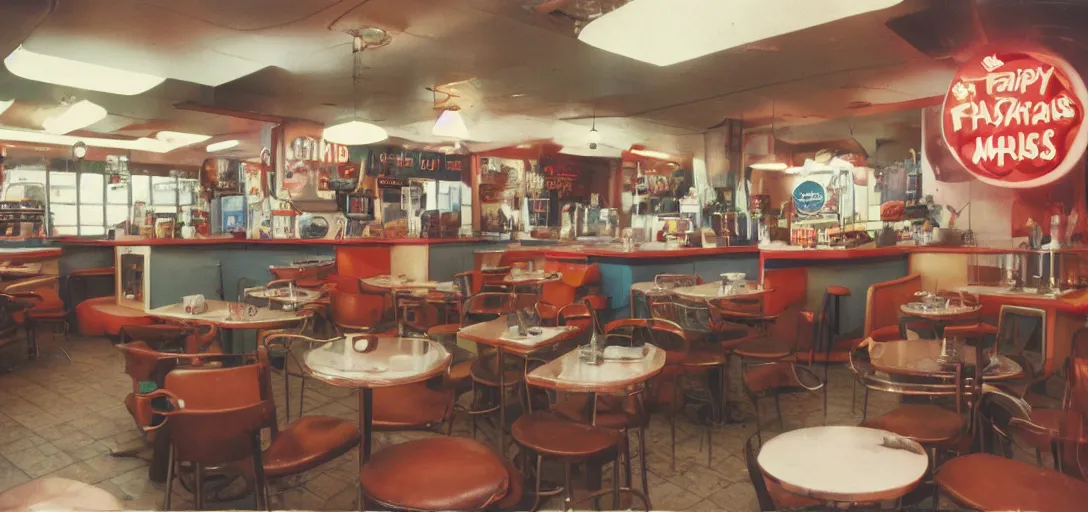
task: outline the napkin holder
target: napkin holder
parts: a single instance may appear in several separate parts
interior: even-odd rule
[[[182,297],[182,302],[185,312],[192,315],[198,315],[207,312],[208,306],[204,296],[201,294],[186,296]]]

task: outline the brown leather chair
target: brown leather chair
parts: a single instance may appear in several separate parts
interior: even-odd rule
[[[509,464],[500,459],[491,448],[471,439],[447,437],[439,437],[416,440],[388,447],[374,454],[360,471],[359,479],[364,498],[386,509],[405,510],[477,510],[515,508],[521,499],[523,488],[521,482],[522,476]]]
[[[954,375],[951,379],[943,378],[936,382],[919,383],[906,381],[893,381],[872,371],[871,366],[859,364],[852,359],[852,365],[866,387],[910,396],[954,398],[955,411],[933,403],[905,403],[880,417],[864,419],[860,426],[888,431],[916,441],[929,451],[933,474],[940,465],[940,460],[946,452],[963,452],[969,450],[976,433],[976,421],[966,421],[977,417],[983,394],[981,372],[984,366],[982,350],[978,350],[973,365],[973,374],[969,376],[965,369],[969,367],[962,363],[956,365]],[[935,486],[933,500],[937,499]],[[858,354],[864,350],[859,346]]]
[[[153,415],[151,409],[143,406],[140,397],[144,394],[163,388],[166,375],[175,368],[182,366],[203,364],[207,359],[233,358],[242,356],[222,355],[221,350],[198,351],[202,347],[206,347],[211,344],[201,345],[194,329],[186,326],[170,326],[174,331],[156,329],[144,334],[158,334],[166,337],[157,340],[150,336],[140,336],[148,341],[138,340],[114,345],[121,352],[125,361],[125,373],[131,377],[133,390],[123,399],[126,408],[135,421],[137,428],[147,432],[144,443],[127,449],[111,451],[111,456],[120,457],[137,457],[148,445],[154,443],[156,435],[152,427],[158,425],[164,419],[159,415]],[[197,348],[196,352],[183,352],[184,349],[191,346]],[[186,337],[180,343],[176,340],[180,334]],[[132,329],[127,329],[130,334],[141,334]],[[211,341],[214,341],[214,326],[211,332]],[[126,331],[127,326],[122,328],[122,333]]]
[[[34,346],[29,340],[20,335],[18,322],[15,317],[33,306],[31,299],[40,298],[36,293],[26,292],[13,295],[0,293],[0,349],[24,341],[27,345],[26,349],[33,356]]]
[[[671,379],[673,395],[671,402],[670,426],[672,443],[671,452],[675,461],[676,431],[676,416],[679,412],[681,403],[679,378],[690,368],[684,365],[690,362],[691,335],[672,321],[657,319],[623,319],[610,322],[604,327],[604,337],[607,344],[629,345],[639,342],[651,343],[666,352],[666,368],[663,379]],[[631,471],[629,448],[629,432],[634,429],[638,439],[640,457],[646,458],[645,430],[649,424],[649,415],[645,403],[646,396],[642,389],[636,393],[620,396],[598,396],[595,425],[618,429],[623,433],[622,447],[629,487]],[[643,491],[649,495],[646,465],[642,464],[642,475]]]
[[[940,490],[954,502],[964,507],[979,510],[1029,510],[1041,512],[1057,512],[1083,510],[1088,502],[1088,483],[1050,469],[985,453],[976,453],[955,458],[942,465],[936,472],[936,482]]]
[[[536,510],[541,496],[542,480],[542,465],[545,457],[558,460],[564,464],[565,470],[564,491],[566,495],[565,501],[568,507],[573,500],[572,467],[576,464],[587,463],[594,459],[606,459],[610,453],[614,454],[613,477],[613,486],[618,493],[619,471],[621,460],[620,444],[623,436],[622,431],[572,421],[553,411],[536,411],[520,416],[511,426],[511,435],[516,443],[523,449],[535,455],[535,491],[536,501],[531,510]]]
[[[515,369],[513,358],[504,356],[503,381],[506,388],[500,391],[500,382],[497,353],[494,348],[477,345],[477,356],[469,365],[473,403],[468,412],[472,419],[473,438],[476,437],[478,427],[477,420],[478,416],[496,413],[500,410],[498,398],[501,394],[520,387],[524,377],[524,363],[519,361]],[[480,292],[467,299],[463,305],[461,325],[463,327],[495,319],[504,314],[512,313],[524,305],[526,295],[503,292]],[[462,371],[458,366],[451,369],[451,373]]]
[[[1067,383],[1061,409],[1032,408],[1021,398],[995,391],[984,394],[984,405],[996,405],[1001,409],[986,416],[998,437],[1005,441],[1018,440],[1028,448],[1035,450],[1037,463],[1042,466],[1041,449],[1051,450],[1055,471],[1076,474],[1080,469],[1076,464],[1070,465],[1066,462],[1080,461],[1079,449],[1082,439],[1088,439],[1085,428],[1088,411],[1088,358],[1074,356],[1067,362]]]
[[[295,475],[311,470],[344,454],[358,445],[361,438],[358,428],[353,424],[338,418],[323,416],[305,416],[280,428],[277,423],[267,360],[267,347],[258,347],[256,360],[248,364],[227,368],[191,368],[177,369],[167,374],[164,389],[141,397],[141,402],[156,396],[165,396],[172,401],[173,411],[157,411],[168,418],[162,425],[170,425],[171,449],[171,468],[168,474],[165,508],[169,509],[174,466],[184,461],[193,463],[196,474],[196,504],[198,509],[204,505],[201,485],[203,468],[253,458],[259,504],[269,507],[268,494],[264,479]],[[271,428],[271,444],[261,452],[259,431],[264,428]]]
[[[921,274],[912,274],[905,277],[871,285],[867,291],[865,319],[862,338],[871,338],[875,341],[889,341],[903,339],[901,320],[902,314],[900,309],[902,305],[915,300],[914,294],[921,290]]]
[[[68,313],[56,289],[59,277],[54,276],[41,276],[24,279],[8,284],[3,288],[3,293],[11,295],[33,297],[28,299],[33,303],[33,307],[25,311],[23,321],[28,341],[35,357],[39,356],[39,350],[37,340],[38,328],[46,324],[59,324],[66,342],[68,338]],[[61,352],[71,363],[71,357],[63,346],[59,346]]]

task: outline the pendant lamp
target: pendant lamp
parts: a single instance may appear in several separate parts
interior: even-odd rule
[[[359,69],[359,55],[368,47],[388,44],[388,36],[381,38],[382,44],[370,44],[364,36],[365,30],[353,32],[353,54],[352,97],[353,110],[351,116],[340,120],[336,124],[326,127],[323,133],[323,139],[329,142],[349,146],[365,145],[380,142],[388,138],[387,132],[379,126],[361,119],[358,114],[357,92]]]

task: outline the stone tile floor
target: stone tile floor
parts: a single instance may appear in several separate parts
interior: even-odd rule
[[[163,507],[163,486],[147,481],[147,464],[144,460],[110,457],[109,450],[139,442],[141,436],[122,402],[133,382],[123,372],[123,358],[105,339],[73,337],[66,346],[74,361],[70,363],[62,356],[45,355],[39,360],[20,363],[12,373],[0,373],[0,491],[45,476],[58,476],[93,484],[117,496],[127,509],[152,510]],[[745,399],[741,401],[745,422],[713,430],[713,456],[708,465],[704,429],[681,417],[678,425],[675,469],[670,464],[670,430],[667,416],[655,414],[647,435],[650,494],[655,510],[720,510],[753,511],[759,508],[744,464],[743,447],[754,428],[754,411]],[[301,477],[300,484],[272,499],[276,508],[314,510],[354,510],[357,455],[354,451]],[[309,381],[305,391],[305,413],[336,416],[357,422],[357,400],[354,392]],[[856,412],[851,408],[851,376],[847,367],[832,368],[827,424],[856,424],[861,421],[860,395]],[[782,396],[782,410],[786,430],[824,423],[820,392]],[[438,434],[427,432],[375,433],[376,451],[385,445]],[[894,407],[897,396],[873,393],[868,414],[875,415]],[[193,508],[192,496],[175,483],[172,509],[181,510]],[[779,427],[771,415],[774,407],[769,399],[763,409],[769,436]],[[10,347],[0,354],[0,369],[18,359],[19,349]],[[452,433],[457,436],[471,436],[470,422],[459,416]],[[275,386],[279,415],[283,418],[283,385],[277,374]],[[207,508],[237,507],[233,504],[208,503]],[[553,499],[545,507],[555,509],[561,504]],[[43,339],[43,350],[51,350],[51,343]],[[640,456],[635,455],[636,482]],[[610,480],[610,471],[605,470],[605,481]]]

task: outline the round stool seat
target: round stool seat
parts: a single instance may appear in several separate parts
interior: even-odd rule
[[[1082,510],[1088,501],[1088,483],[1050,469],[1015,460],[984,453],[978,453],[955,458],[945,463],[937,470],[936,481],[942,492],[957,503],[971,509],[986,510],[1031,510],[1040,512]]]
[[[848,288],[841,286],[829,286],[826,291],[827,295],[838,296],[850,296],[851,292]]]
[[[734,348],[733,352],[737,355],[744,358],[769,360],[785,358],[794,352],[794,343],[776,338],[759,338],[742,344]]]
[[[511,427],[511,435],[518,444],[542,455],[572,460],[582,460],[615,447],[620,441],[623,434],[619,431],[571,421],[549,412],[534,412],[518,418]]]
[[[925,404],[903,404],[888,413],[876,418],[869,419],[861,425],[865,427],[884,430],[912,439],[923,445],[945,445],[955,442],[961,436],[963,428],[963,420],[956,412],[935,405]]]
[[[475,362],[475,358],[457,363],[451,366],[447,377],[448,381],[452,387],[460,387],[460,386],[468,383],[471,379],[471,369]]]
[[[728,361],[724,352],[701,349],[694,349],[687,352],[686,356],[679,363],[686,368],[700,368],[724,366]]]
[[[428,328],[426,333],[428,337],[435,338],[445,336],[455,336],[460,330],[460,324],[440,324]]]
[[[508,466],[489,447],[472,439],[449,437],[437,437],[411,441],[386,448],[373,455],[360,471],[360,484],[366,496],[388,508],[418,510],[482,510],[504,499],[512,488]]]

